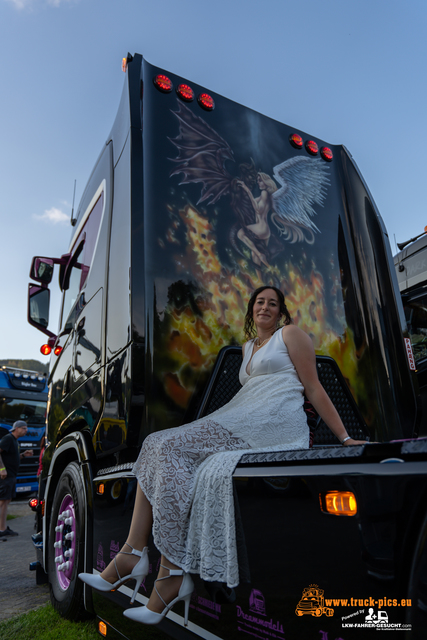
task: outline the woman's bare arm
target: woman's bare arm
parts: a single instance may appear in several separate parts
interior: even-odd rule
[[[314,347],[310,338],[306,333],[294,325],[288,325],[282,329],[283,338],[288,350],[289,355],[294,365],[301,382],[303,384],[306,396],[313,405],[317,412],[337,438],[341,441],[349,435],[329,397],[318,379]],[[364,441],[359,441],[351,438],[344,443],[346,445],[366,443]]]

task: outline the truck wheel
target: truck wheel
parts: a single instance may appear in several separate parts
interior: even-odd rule
[[[85,496],[77,462],[72,462],[65,469],[60,478],[55,492],[52,509],[48,541],[48,574],[50,586],[50,594],[52,605],[63,617],[75,620],[87,617],[83,601],[83,584],[78,578],[78,574],[84,570],[85,526]]]

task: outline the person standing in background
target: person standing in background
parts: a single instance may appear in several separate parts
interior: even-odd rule
[[[21,458],[32,456],[33,452],[30,449],[22,453],[19,452],[18,438],[23,437],[27,432],[27,422],[18,419],[13,425],[12,430],[0,440],[0,537],[9,536],[17,536],[18,533],[10,529],[7,525],[7,511],[9,503],[15,496],[15,489],[17,476]]]

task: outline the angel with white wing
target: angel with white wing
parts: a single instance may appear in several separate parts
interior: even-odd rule
[[[270,221],[274,224],[280,237],[289,242],[304,241],[312,245],[315,235],[319,230],[313,220],[316,205],[323,207],[330,181],[328,176],[329,168],[325,161],[314,157],[295,156],[275,166],[273,170],[274,179],[264,172],[256,172],[254,164],[244,164],[239,167],[239,177],[231,175],[225,167],[225,162],[234,161],[232,149],[224,139],[201,118],[180,102],[177,110],[173,112],[179,121],[179,135],[171,141],[179,151],[178,157],[172,160],[177,166],[169,175],[184,174],[180,184],[202,183],[201,195],[197,203],[214,204],[221,197],[228,193],[231,197],[231,205],[239,221],[230,230],[230,242],[236,250],[242,253],[236,242],[236,238],[250,249],[253,263],[259,268],[270,267],[269,260],[283,250],[283,246],[272,232]],[[260,195],[254,196],[255,183],[259,187]]]

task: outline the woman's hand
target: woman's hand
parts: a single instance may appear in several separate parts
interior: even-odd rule
[[[351,438],[345,441],[342,446],[346,447],[347,446],[358,445],[369,444],[369,442],[368,441],[356,440],[352,438]]]

